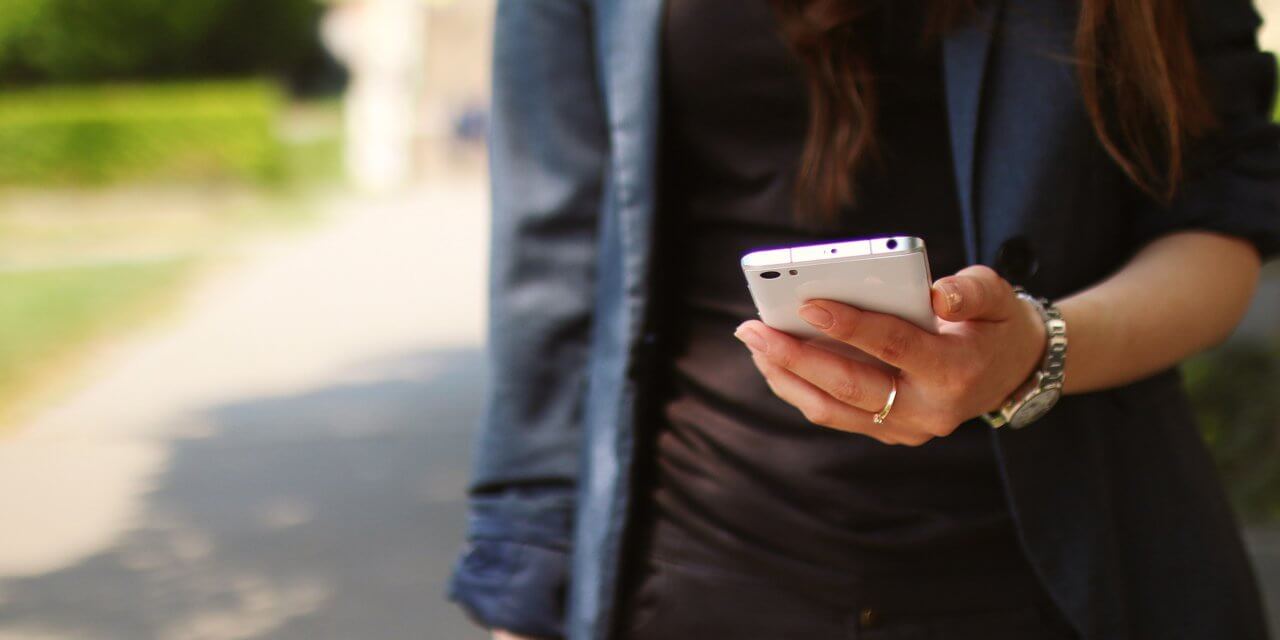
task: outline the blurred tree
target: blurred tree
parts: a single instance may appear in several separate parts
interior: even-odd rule
[[[221,0],[216,22],[201,47],[201,54],[207,65],[206,70],[221,74],[235,74],[250,71],[274,72],[285,77],[294,90],[306,93],[337,92],[345,80],[345,73],[321,44],[319,24],[325,4],[317,0]]]
[[[149,73],[171,73],[186,62],[194,62],[196,49],[215,17],[219,0],[184,0],[180,3],[161,0],[117,0],[105,2],[98,0],[16,0],[21,7],[9,30],[11,59],[27,74],[61,81],[118,77]]]
[[[315,0],[22,0],[0,1],[0,82],[8,84],[47,81],[65,82],[256,74],[266,73],[286,77],[294,86],[315,84],[315,75],[333,75],[333,66],[318,41],[318,22],[323,6]]]

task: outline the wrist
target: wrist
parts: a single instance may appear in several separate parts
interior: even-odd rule
[[[1114,354],[1124,347],[1123,342],[1124,331],[1120,319],[1115,316],[1111,305],[1098,303],[1087,296],[1076,295],[1059,302],[1058,307],[1064,319],[1072,329],[1072,357],[1069,362],[1064,382],[1064,394],[1073,394],[1094,391],[1112,385],[1100,384],[1095,371],[1091,371],[1087,365],[1097,360],[1092,354],[1099,353]]]
[[[994,406],[989,408],[988,412],[998,411],[1011,397],[1015,396],[1025,389],[1042,366],[1047,348],[1048,334],[1043,320],[1034,303],[1019,297],[1019,306],[1018,322],[1021,327],[1019,335],[1024,336],[1017,342],[1018,348],[1009,350],[1016,359],[1012,368],[1011,381],[1006,383],[1004,391]]]

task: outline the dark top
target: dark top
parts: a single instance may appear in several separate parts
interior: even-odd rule
[[[879,161],[857,181],[857,206],[842,212],[838,223],[822,231],[796,222],[791,212],[793,183],[807,125],[807,90],[799,63],[780,40],[766,0],[668,0],[664,28],[664,121],[662,235],[670,256],[680,256],[681,271],[664,276],[668,329],[676,337],[656,432],[650,514],[659,527],[658,552],[692,552],[719,562],[746,563],[779,576],[826,572],[848,577],[978,574],[1002,570],[1026,572],[1003,495],[988,428],[975,421],[919,448],[886,446],[870,438],[813,425],[769,390],[744,347],[732,334],[736,325],[756,314],[739,266],[740,256],[751,249],[886,234],[924,237],[935,278],[963,267],[962,230],[949,148],[939,49],[922,38],[919,1],[885,2],[866,32],[880,92]]]

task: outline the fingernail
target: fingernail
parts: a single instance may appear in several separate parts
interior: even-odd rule
[[[758,333],[753,330],[739,327],[734,334],[735,336],[753,350],[763,353],[767,353],[767,343]]]
[[[939,285],[944,297],[948,313],[955,313],[960,310],[963,300],[959,289],[954,283],[944,282]]]
[[[834,319],[831,313],[819,306],[812,304],[803,304],[798,311],[799,315],[805,320],[811,324],[821,329],[827,329],[833,324]]]

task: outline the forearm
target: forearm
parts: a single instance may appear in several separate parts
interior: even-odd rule
[[[1170,367],[1185,358],[1225,339],[1243,317],[1257,284],[1260,262],[1257,251],[1245,240],[1207,232],[1182,232],[1159,238],[1140,251],[1124,268],[1103,282],[1057,302],[1068,327],[1069,347],[1065,379],[1065,393],[1080,393],[1122,385]]]

